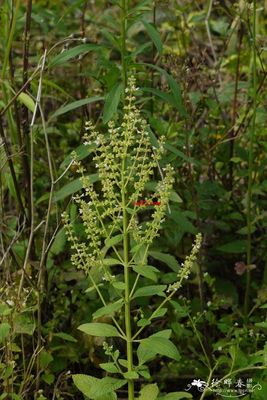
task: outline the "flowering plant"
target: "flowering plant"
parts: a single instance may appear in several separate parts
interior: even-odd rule
[[[107,134],[99,133],[91,122],[86,123],[85,145],[94,145],[94,160],[101,186],[96,189],[86,174],[86,170],[79,161],[74,159],[83,184],[83,193],[75,197],[75,201],[78,205],[87,241],[83,242],[76,236],[68,214],[63,213],[65,227],[73,252],[71,259],[74,266],[85,271],[93,288],[97,293],[103,306],[94,313],[94,319],[109,315],[113,323],[91,322],[79,326],[79,330],[89,335],[112,338],[113,344],[104,342],[104,350],[110,361],[100,364],[102,369],[116,377],[107,376],[101,379],[86,375],[79,374],[73,376],[75,385],[90,399],[116,399],[116,390],[128,383],[128,400],[134,400],[135,396],[134,382],[141,377],[150,379],[149,370],[146,364],[159,354],[176,360],[180,358],[177,348],[170,340],[171,331],[165,330],[157,332],[147,337],[139,337],[153,319],[162,317],[167,310],[164,306],[181,286],[184,279],[188,278],[192,266],[196,259],[202,236],[197,236],[191,255],[187,257],[183,266],[178,273],[177,281],[168,286],[155,284],[147,286],[145,278],[157,283],[159,270],[148,264],[148,252],[153,240],[157,237],[166,213],[174,179],[174,169],[168,164],[162,171],[159,163],[164,152],[164,142],[160,137],[158,147],[153,147],[150,142],[148,125],[135,105],[135,78],[130,78],[125,94],[124,114],[120,126],[116,127],[114,120],[109,123]],[[147,185],[156,169],[160,170],[161,179],[155,189],[158,201],[157,207],[152,207],[150,214],[142,207],[138,207],[138,201],[145,198]],[[132,318],[132,312],[138,298],[158,296],[164,298],[155,310],[146,318]],[[152,400],[158,397],[158,389],[156,385],[150,384],[141,389],[141,400]],[[114,345],[118,339],[125,342],[126,354],[125,359]],[[97,281],[95,271],[101,274],[105,284]]]

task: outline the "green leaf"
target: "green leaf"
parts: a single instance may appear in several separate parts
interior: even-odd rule
[[[150,318],[152,319],[156,318],[160,318],[162,317],[166,314],[167,310],[167,308],[162,308],[158,309],[155,313],[151,314],[154,316]]]
[[[149,255],[153,257],[153,258],[162,262],[169,266],[174,272],[178,272],[180,266],[178,262],[175,257],[169,254],[160,252],[158,251],[151,250],[147,253],[149,253]]]
[[[117,260],[119,259],[111,258],[107,258],[105,259],[104,259],[103,263],[105,263],[103,264],[107,266],[122,265],[121,261]]]
[[[263,322],[255,323],[255,327],[256,325],[257,327],[267,329],[267,321]]]
[[[112,400],[114,397],[113,392],[126,384],[128,380],[114,379],[116,378],[107,377],[100,379],[95,378],[88,375],[78,374],[72,376],[75,386],[86,396],[90,399],[95,399],[100,400],[101,396],[110,395],[109,399]]]
[[[138,373],[134,371],[129,371],[125,373],[122,375],[126,378],[124,379],[138,379],[139,377]]]
[[[180,86],[170,74],[166,74],[167,80],[173,96],[175,102],[175,106],[178,111],[179,111],[180,115],[184,117],[187,115],[185,107],[184,107],[182,95]]]
[[[103,363],[99,364],[101,368],[107,372],[112,373],[118,373],[119,371],[115,364],[111,362],[107,363]]]
[[[105,323],[87,323],[79,326],[78,329],[87,334],[92,336],[107,337],[117,337],[121,336],[117,329],[113,326]]]
[[[69,334],[62,332],[56,332],[58,333],[53,333],[53,336],[56,337],[57,337],[70,342],[77,342],[77,339],[76,339],[72,336]]]
[[[156,28],[153,24],[149,23],[148,23],[144,20],[142,20],[142,22],[147,32],[155,46],[156,47],[159,54],[162,54],[162,48],[163,48],[161,39],[159,34]]]
[[[83,184],[80,178],[78,178],[63,186],[62,188],[55,192],[53,198],[53,202],[56,202],[62,200],[71,195],[82,189],[83,185]],[[99,178],[98,174],[93,174],[86,177],[89,178],[90,182],[93,183],[99,180]],[[38,202],[42,202],[40,198]]]
[[[51,354],[44,350],[42,350],[40,354],[40,365],[42,369],[46,369],[49,364],[53,361],[53,356]]]
[[[181,360],[180,359],[180,355],[176,347],[170,340],[163,337],[153,335],[148,338],[142,340],[138,348],[137,353],[139,364],[143,364],[149,360],[154,358],[158,354],[171,358],[177,361]]]
[[[49,117],[49,121],[59,116],[69,112],[73,110],[81,107],[85,105],[100,101],[104,99],[105,98],[97,96],[95,97],[94,97],[78,100],[61,107],[54,113]]]
[[[119,290],[125,290],[125,283],[123,282],[117,281],[113,281],[112,284],[113,287]]]
[[[118,83],[120,84],[115,85],[109,93],[106,98],[103,111],[103,123],[105,124],[112,119],[112,118],[117,111],[123,87],[122,83]]]
[[[159,400],[177,400],[188,399],[192,399],[192,395],[190,393],[184,392],[171,392],[173,393],[168,393],[168,394],[162,397],[159,397]]]
[[[247,244],[246,240],[236,240],[217,247],[215,248],[218,250],[222,252],[236,254],[245,253]]]
[[[10,324],[9,324],[5,322],[4,322],[0,324],[0,343],[1,343],[5,340],[9,333],[11,328]]]
[[[96,146],[94,143],[90,145],[85,145],[83,144],[74,149],[74,151],[78,161],[80,161],[87,157],[90,153],[91,154],[96,147]],[[70,163],[72,159],[72,155],[70,153],[63,161],[60,165],[60,168],[65,169]]]
[[[48,65],[48,67],[53,67],[64,64],[71,59],[81,54],[86,53],[93,50],[99,50],[102,48],[98,45],[92,44],[82,44],[77,46],[70,49],[64,51],[53,58]]]
[[[157,384],[148,384],[141,389],[139,398],[137,399],[140,400],[156,400],[159,393],[159,390]]]
[[[109,248],[116,245],[117,244],[121,242],[122,242],[123,238],[123,236],[124,235],[120,234],[118,235],[117,235],[105,240],[105,245],[108,249]]]
[[[133,296],[133,298],[142,297],[146,297],[156,295],[165,297],[165,295],[164,290],[168,287],[165,285],[152,285],[150,286],[142,287],[136,290],[136,291]]]
[[[36,328],[34,319],[33,318],[32,314],[28,312],[23,312],[25,313],[18,314],[15,316],[14,321],[14,329],[16,333],[23,334],[33,335],[35,328]]]
[[[134,271],[142,276],[146,277],[146,278],[150,279],[155,282],[157,281],[157,273],[160,272],[158,269],[152,266],[146,265],[134,265],[133,268]]]
[[[12,311],[12,310],[7,304],[3,303],[1,303],[0,306],[0,314],[1,316],[5,316],[9,315]]]
[[[18,100],[22,103],[32,112],[34,112],[35,106],[35,104],[33,100],[29,95],[24,92],[21,92],[18,97]]]
[[[101,317],[105,315],[110,315],[122,308],[123,303],[123,299],[121,299],[117,301],[117,302],[109,304],[106,306],[102,307],[92,314],[94,319],[97,318]]]
[[[177,203],[182,203],[183,201],[181,197],[173,190],[172,190],[170,194],[170,200]]]

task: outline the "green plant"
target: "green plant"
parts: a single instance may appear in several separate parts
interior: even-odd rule
[[[110,357],[110,362],[100,364],[103,370],[120,375],[120,379],[105,377],[101,380],[85,375],[73,375],[74,383],[88,398],[94,399],[106,394],[115,399],[115,390],[123,386],[128,382],[128,399],[135,400],[134,381],[140,377],[149,378],[149,372],[146,363],[159,354],[179,361],[180,356],[176,347],[169,339],[171,334],[170,330],[159,331],[145,338],[140,337],[146,327],[153,323],[154,319],[162,317],[168,309],[163,306],[171,300],[184,281],[189,275],[200,247],[202,235],[198,234],[190,256],[186,258],[184,266],[179,269],[175,283],[167,285],[146,285],[146,278],[154,282],[158,281],[159,269],[148,265],[148,253],[153,240],[157,237],[166,213],[174,179],[173,168],[169,165],[161,169],[160,162],[164,150],[162,138],[159,139],[158,147],[153,147],[150,142],[149,131],[147,124],[134,104],[136,91],[134,78],[129,78],[129,85],[126,89],[123,119],[119,127],[115,127],[115,123],[110,121],[107,135],[98,133],[92,123],[86,123],[85,145],[94,145],[95,149],[94,163],[99,175],[101,188],[96,189],[87,177],[85,168],[76,160],[83,184],[84,193],[75,197],[82,218],[85,241],[81,241],[76,235],[67,213],[63,214],[66,232],[74,252],[71,257],[73,265],[84,270],[103,304],[94,314],[94,318],[111,315],[112,324],[94,322],[82,324],[79,329],[89,335],[119,338],[126,343],[126,359],[122,358],[120,351],[105,343],[105,354]],[[132,323],[132,313],[138,304],[138,298],[159,296],[164,298],[146,318],[134,318],[135,324]],[[147,194],[147,186],[156,169],[161,172],[162,178],[156,186],[154,196],[158,200],[152,203]],[[142,388],[141,399],[157,399],[158,389],[153,385],[155,395],[151,397],[150,390]],[[139,206],[141,199],[158,206],[151,207]],[[106,283],[97,282],[94,277],[98,273]],[[137,365],[134,358],[135,351],[138,359]],[[123,318],[120,314],[123,309]]]

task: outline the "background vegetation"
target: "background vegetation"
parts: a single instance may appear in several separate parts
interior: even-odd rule
[[[91,154],[93,148],[82,144],[85,122],[91,118],[100,129],[114,116],[122,113],[124,88],[129,75],[134,74],[139,87],[138,102],[151,128],[150,139],[155,147],[159,137],[164,136],[166,152],[164,163],[171,163],[175,170],[175,182],[168,215],[150,256],[150,264],[161,269],[160,283],[169,284],[190,249],[196,233],[201,232],[204,237],[200,256],[188,281],[168,307],[167,313],[147,331],[172,328],[172,339],[181,355],[180,361],[170,361],[164,358],[150,366],[150,374],[163,392],[184,390],[193,379],[205,380],[226,377],[250,379],[261,384],[263,388],[243,398],[261,400],[267,397],[266,371],[267,353],[266,335],[267,281],[267,228],[266,64],[266,2],[240,0],[178,1],[86,1],[2,0],[0,4],[0,63],[1,67],[0,90],[0,194],[1,198],[0,269],[1,278],[0,307],[0,399],[83,399],[71,380],[71,373],[89,373],[101,377],[103,372],[99,366],[103,359],[102,339],[84,335],[76,329],[80,324],[90,321],[94,312],[100,305],[82,271],[75,270],[70,262],[71,252],[62,226],[61,213],[67,210],[75,222],[78,211],[71,197],[82,188],[71,154],[74,149],[87,168],[92,180],[98,180]],[[150,304],[143,299],[138,302],[133,318],[143,317],[147,309],[157,307],[157,299]],[[201,398],[198,390],[190,392],[195,399]],[[121,399],[127,397],[123,390],[118,392]],[[77,233],[81,227],[76,223]]]

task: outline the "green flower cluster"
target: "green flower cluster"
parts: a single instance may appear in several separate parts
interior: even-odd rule
[[[178,279],[175,283],[168,286],[167,292],[171,292],[176,291],[181,287],[184,280],[188,279],[194,263],[196,262],[198,254],[200,250],[202,241],[202,236],[199,232],[196,236],[194,244],[191,252],[189,256],[186,257],[184,264],[182,264],[177,276]]]
[[[109,122],[106,134],[99,133],[92,122],[86,122],[84,138],[84,144],[94,146],[93,162],[99,177],[101,187],[96,190],[88,177],[85,169],[73,153],[73,160],[81,177],[83,188],[83,193],[73,198],[78,205],[80,215],[82,219],[87,239],[86,243],[81,243],[75,235],[73,228],[66,213],[62,214],[68,238],[71,243],[71,247],[75,252],[72,257],[73,264],[77,267],[89,271],[91,267],[103,267],[105,276],[107,276],[107,271],[104,266],[104,255],[102,249],[105,241],[116,235],[123,233],[123,215],[129,214],[127,232],[133,239],[136,244],[144,244],[149,246],[158,233],[164,219],[174,179],[174,169],[169,165],[162,169],[159,164],[164,152],[164,141],[160,137],[157,147],[152,147],[149,135],[149,127],[135,104],[135,96],[137,89],[135,85],[135,79],[130,77],[125,94],[124,114],[121,123],[117,127],[114,121]],[[157,200],[157,206],[153,208],[149,221],[140,223],[141,215],[144,210],[137,205],[138,200],[146,198],[147,185],[156,169],[160,172],[161,180],[155,189]],[[120,255],[116,248],[112,246],[119,259]]]

